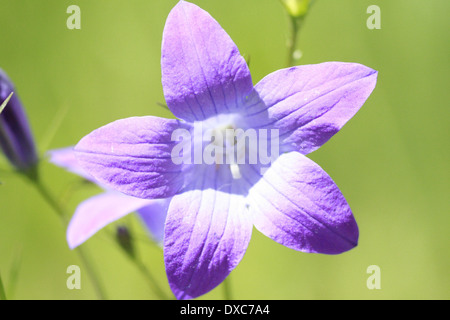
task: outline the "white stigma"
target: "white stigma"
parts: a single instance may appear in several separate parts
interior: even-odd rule
[[[232,163],[234,164],[230,164],[230,169],[233,179],[240,179],[242,177],[240,171],[238,164]]]

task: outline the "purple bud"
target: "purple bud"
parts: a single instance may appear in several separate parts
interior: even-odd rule
[[[31,131],[25,112],[16,92],[14,86],[4,71],[0,70],[0,106],[13,91],[14,93],[0,115],[0,147],[13,166],[20,170],[27,170],[36,164],[38,160],[36,150]]]
[[[128,228],[124,226],[118,226],[116,232],[116,238],[119,244],[124,250],[127,254],[133,257],[135,256],[135,252],[134,248],[133,241],[131,234]]]

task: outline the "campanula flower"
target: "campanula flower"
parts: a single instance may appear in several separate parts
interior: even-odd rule
[[[154,241],[162,245],[164,224],[168,203],[168,199],[163,199],[147,200],[128,196],[97,183],[95,179],[84,171],[78,164],[72,147],[68,147],[49,151],[49,161],[54,164],[80,176],[90,181],[99,185],[105,192],[90,198],[84,201],[78,205],[67,229],[67,239],[69,247],[73,249],[78,246],[108,224],[128,214],[136,211],[148,229]]]
[[[177,299],[195,298],[211,290],[223,281],[242,259],[249,243],[253,227],[280,244],[299,251],[329,254],[338,254],[355,247],[358,240],[358,227],[349,206],[337,186],[322,168],[305,156],[325,143],[358,111],[375,87],[377,72],[361,64],[334,62],[294,67],[271,73],[254,86],[248,66],[230,37],[208,13],[191,3],[180,1],[170,12],[163,32],[161,65],[163,90],[167,105],[177,119],[166,119],[150,116],[128,118],[116,121],[94,131],[82,139],[75,148],[77,158],[81,166],[103,184],[129,195],[146,199],[170,198],[164,230],[164,258],[169,284]],[[258,157],[252,161],[252,152],[259,149],[252,143],[237,148],[241,135],[229,136],[226,132],[232,131],[259,134],[257,142],[266,142],[268,149],[277,143],[279,153],[267,162]],[[232,147],[231,161],[223,161],[223,155],[229,156],[228,147]],[[206,161],[205,157],[212,154],[221,161]],[[104,216],[106,222],[116,217]],[[244,149],[243,157],[235,155]],[[269,137],[268,131],[278,133]],[[217,152],[208,153],[211,148]],[[221,135],[223,139],[214,139]]]
[[[11,164],[20,171],[24,171],[34,166],[37,162],[38,158],[30,127],[26,116],[25,111],[12,83],[4,71],[0,70],[0,105],[13,93],[9,101],[4,108],[0,115],[0,147]]]

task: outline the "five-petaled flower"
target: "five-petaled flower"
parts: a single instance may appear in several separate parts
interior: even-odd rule
[[[163,34],[161,67],[163,89],[167,105],[178,119],[164,119],[151,116],[130,118],[116,121],[94,131],[82,139],[75,148],[79,164],[100,182],[125,194],[146,199],[170,198],[165,225],[164,244],[164,259],[170,287],[178,299],[195,298],[211,290],[223,281],[242,259],[250,240],[253,227],[284,246],[304,252],[338,254],[357,246],[358,228],[349,206],[335,183],[319,166],[304,156],[325,144],[357,112],[375,87],[377,72],[360,64],[333,62],[295,67],[277,71],[267,76],[254,86],[247,64],[231,39],[216,21],[206,12],[191,3],[180,1],[169,14]],[[199,126],[204,130],[230,128],[276,129],[279,133],[279,148],[281,155],[264,171],[261,164],[187,164],[172,161],[171,152],[176,142],[171,139],[174,129],[184,129],[194,133]]]

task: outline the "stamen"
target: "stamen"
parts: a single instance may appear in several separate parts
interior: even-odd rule
[[[233,179],[239,179],[243,176],[241,176],[238,164],[234,163],[232,164],[230,164],[230,168]]]

